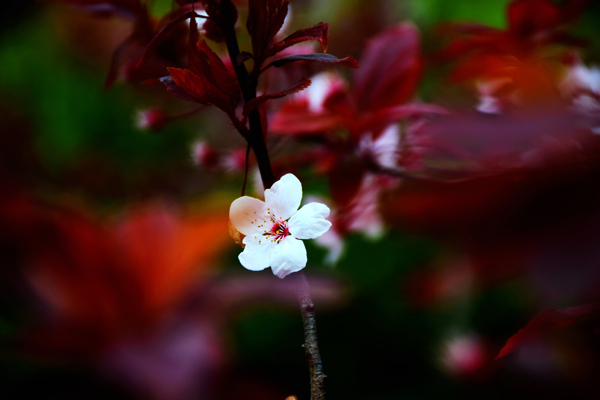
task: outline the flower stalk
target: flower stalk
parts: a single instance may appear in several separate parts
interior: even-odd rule
[[[302,315],[305,338],[304,346],[309,367],[311,383],[311,400],[324,400],[324,374],[318,344],[314,306],[310,294],[310,288],[303,271],[294,273],[297,279],[297,295]],[[232,5],[231,0],[221,0],[221,18],[218,23],[223,32],[229,55],[239,83],[245,104],[256,97],[257,79],[249,74],[244,64],[238,62],[240,51],[231,14]],[[248,116],[250,130],[240,132],[254,152],[256,157],[262,181],[265,189],[270,188],[276,180],[271,166],[266,145],[264,132],[258,108],[254,108]]]

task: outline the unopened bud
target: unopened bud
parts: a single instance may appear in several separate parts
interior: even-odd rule
[[[227,171],[231,173],[240,173],[245,171],[246,155],[246,149],[238,149],[233,151],[229,154],[223,157],[222,164],[223,168]]]
[[[167,122],[167,115],[162,109],[157,107],[153,107],[145,110],[141,110],[137,112],[136,119],[136,125],[139,129],[146,130],[151,129],[158,132],[163,129]]]
[[[203,141],[199,141],[194,145],[192,157],[195,165],[202,167],[208,170],[214,169],[218,165],[220,156],[216,150],[211,146],[207,143]]]

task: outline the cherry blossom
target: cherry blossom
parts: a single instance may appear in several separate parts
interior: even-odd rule
[[[332,223],[325,219],[330,213],[329,208],[323,204],[315,203],[309,203],[298,210],[302,197],[302,187],[300,181],[292,174],[286,174],[269,189],[265,190],[265,201],[246,196],[240,197],[233,202],[230,209],[230,220],[233,226],[245,236],[243,240],[244,250],[239,256],[240,263],[247,269],[254,271],[259,271],[271,267],[277,277],[282,278],[305,267],[307,262],[307,255],[304,243],[299,239],[314,239],[322,235],[330,229]]]
[[[135,116],[135,125],[138,129],[143,130],[147,130],[151,129],[155,131],[161,131],[164,127],[168,121],[166,120],[168,119],[166,113],[161,108],[154,107],[138,111]]]

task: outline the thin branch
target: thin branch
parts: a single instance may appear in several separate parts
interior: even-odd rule
[[[230,58],[240,85],[245,104],[246,103],[256,98],[256,92],[257,80],[251,77],[243,63],[238,64],[237,60],[240,52],[231,14],[232,5],[231,0],[221,0],[221,17],[219,24],[224,34]],[[250,134],[245,138],[254,151],[265,189],[270,188],[275,181],[268,154],[260,116],[258,109],[254,109],[249,115]]]
[[[310,287],[303,272],[294,273],[298,283],[296,291],[301,310],[304,326],[305,342],[303,346],[309,366],[311,382],[311,400],[325,400],[324,383],[326,376],[323,372],[323,368],[318,345],[316,326],[316,317],[313,303],[310,294]]]
[[[247,182],[249,166],[250,145],[248,143],[245,156],[245,167],[244,180],[241,193],[241,196],[244,196]]]
[[[310,372],[311,386],[311,400],[324,400],[324,376],[318,345],[316,330],[316,321],[314,307],[310,294],[310,288],[302,271],[294,274],[298,280],[297,293],[303,320],[305,339],[304,347]],[[256,98],[257,78],[250,76],[244,64],[237,62],[240,53],[231,13],[232,5],[231,0],[221,0],[221,18],[218,22],[224,34],[230,58],[239,83],[245,104]],[[248,117],[250,128],[250,133],[238,129],[248,142],[248,151],[251,146],[254,151],[263,183],[265,189],[270,188],[275,181],[275,177],[272,170],[266,146],[265,137],[258,108],[249,113]]]

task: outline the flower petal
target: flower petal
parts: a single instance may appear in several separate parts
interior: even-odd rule
[[[260,271],[269,267],[270,263],[270,258],[272,253],[273,243],[259,236],[256,238],[253,236],[246,236],[243,241],[245,245],[244,251],[238,257],[242,265],[247,269],[253,271]]]
[[[231,204],[229,216],[231,222],[236,229],[245,235],[250,235],[261,230],[257,226],[267,220],[266,206],[264,202],[255,198],[244,196],[237,199]]]
[[[304,268],[307,262],[307,253],[303,242],[290,235],[277,244],[274,245],[270,256],[270,263],[274,274],[281,279],[290,274],[298,271]]]
[[[300,181],[292,174],[286,174],[269,189],[265,190],[265,202],[277,219],[286,220],[292,216],[297,210],[300,205],[302,194],[302,187]]]
[[[325,219],[330,213],[330,209],[324,204],[314,202],[305,205],[289,219],[289,225],[290,233],[295,237],[299,239],[313,239],[322,235],[333,225]]]

